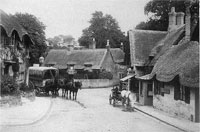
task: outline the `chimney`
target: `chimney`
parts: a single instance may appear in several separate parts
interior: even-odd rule
[[[96,49],[96,43],[95,38],[93,38],[92,42],[89,46],[89,49]]]
[[[177,12],[176,20],[177,24],[177,26],[182,26],[184,23],[184,15],[186,15],[182,12]]]
[[[107,51],[110,51],[110,47],[109,40],[107,40],[107,46],[106,44]]]
[[[171,11],[172,12],[168,13],[169,17],[169,21],[168,30],[169,31],[175,28],[176,24],[176,16],[175,7],[173,7],[172,6]]]
[[[122,42],[121,43],[120,48],[124,53],[124,46]]]
[[[191,4],[190,0],[187,0],[185,3],[186,8],[186,12],[185,25],[185,40],[186,40],[190,41],[190,37],[191,27],[191,21],[190,23],[191,19],[190,8]]]

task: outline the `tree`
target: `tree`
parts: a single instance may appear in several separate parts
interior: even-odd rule
[[[149,20],[147,22],[143,22],[139,23],[136,27],[136,29],[151,30],[155,30],[166,31],[168,27],[168,13],[170,12],[171,8],[171,7],[175,7],[177,13],[178,12],[185,12],[185,4],[183,0],[162,0],[164,1],[158,0],[150,0],[152,1],[148,2],[144,8],[144,11],[146,15],[150,15]]]
[[[92,17],[89,22],[90,24],[90,26],[84,29],[82,35],[79,39],[78,42],[79,40],[80,45],[88,47],[89,47],[89,44],[91,44],[94,37],[95,39],[97,48],[105,48],[106,46],[107,41],[108,39],[112,48],[120,47],[120,43],[125,41],[126,39],[125,35],[123,33],[120,29],[118,25],[118,22],[112,16],[107,14],[105,16],[101,11],[97,11],[92,14]]]
[[[49,44],[56,48],[58,47],[58,43],[59,43],[74,44],[75,42],[75,38],[74,40],[73,36],[69,35],[60,35],[56,36],[52,37],[54,38],[49,38],[46,40],[50,43]]]
[[[30,64],[39,63],[39,57],[44,55],[46,50],[46,47],[45,40],[46,42],[45,33],[44,31],[46,27],[45,26],[38,18],[33,15],[26,13],[25,14],[19,13],[15,13],[17,14],[13,15],[13,18],[20,23],[21,26],[26,30],[30,37],[33,41],[34,43],[30,48]]]

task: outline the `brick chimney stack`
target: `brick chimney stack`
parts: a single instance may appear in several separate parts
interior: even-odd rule
[[[176,20],[177,26],[182,26],[184,23],[184,15],[186,15],[182,12],[177,12]]]
[[[169,31],[175,28],[176,24],[176,15],[177,15],[175,11],[175,7],[173,7],[172,6],[171,11],[172,12],[168,13],[169,17],[169,21],[168,30]]]
[[[185,24],[185,39],[189,41],[190,41],[191,35],[190,37],[191,31],[191,13],[190,12],[191,2],[192,1],[188,0],[185,2],[186,9],[186,13]]]
[[[91,44],[89,44],[89,49],[96,49],[96,42],[94,37]]]
[[[95,38],[93,38],[92,45],[92,49],[96,49],[96,43]]]
[[[120,48],[123,52],[124,50],[124,46],[122,42],[121,43]]]
[[[107,46],[106,44],[107,51],[110,51],[110,47],[109,40],[107,40]]]

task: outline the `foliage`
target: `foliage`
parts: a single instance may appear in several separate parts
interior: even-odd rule
[[[125,41],[126,39],[125,35],[123,33],[120,29],[118,25],[118,22],[112,16],[107,14],[105,16],[101,11],[97,11],[92,14],[92,17],[89,22],[90,24],[90,26],[84,29],[82,35],[79,39],[78,42],[79,40],[80,45],[87,47],[92,43],[93,38],[95,38],[97,48],[105,48],[107,40],[111,41],[110,42],[110,46],[113,48],[120,47],[120,43]]]
[[[104,70],[105,71],[103,71],[99,74],[99,78],[102,79],[109,79],[109,80],[113,79],[113,77],[112,73]]]
[[[185,7],[185,1],[181,0],[162,0],[164,1],[158,0],[150,0],[146,5],[144,9],[144,11],[146,15],[150,15],[149,20],[147,22],[143,22],[139,23],[136,27],[136,29],[151,30],[155,30],[166,31],[168,27],[168,13],[170,12],[171,8],[171,7],[175,7],[176,12],[184,12],[184,14],[186,10]],[[192,5],[191,9],[191,13],[196,12],[199,14],[198,9],[199,9],[199,5],[200,4],[196,3]]]
[[[34,43],[30,48],[30,62],[31,64],[35,63],[39,63],[39,57],[44,55],[46,48],[45,40],[46,41],[45,35],[45,31],[44,31],[46,27],[45,26],[38,18],[33,15],[27,13],[23,14],[21,13],[17,13],[12,17],[17,20],[20,24],[28,33],[30,37],[33,41]]]
[[[20,93],[19,90],[19,86],[16,82],[11,76],[7,75],[2,75],[1,86],[1,94],[4,95],[11,94],[12,95],[13,94],[18,95]]]
[[[60,43],[73,44],[75,43],[73,36],[69,35],[58,35],[60,36],[55,36],[52,38],[48,38],[47,40],[52,47],[53,45],[53,48],[58,48],[59,46],[58,45],[59,41]]]
[[[30,92],[34,90],[34,87],[32,87],[25,84],[27,83],[21,83],[19,87],[21,91],[26,92]]]

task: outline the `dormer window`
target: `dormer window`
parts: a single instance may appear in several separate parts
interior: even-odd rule
[[[85,68],[84,69],[85,71],[92,72],[92,67],[93,63],[89,62],[85,62],[87,63],[84,63]]]

